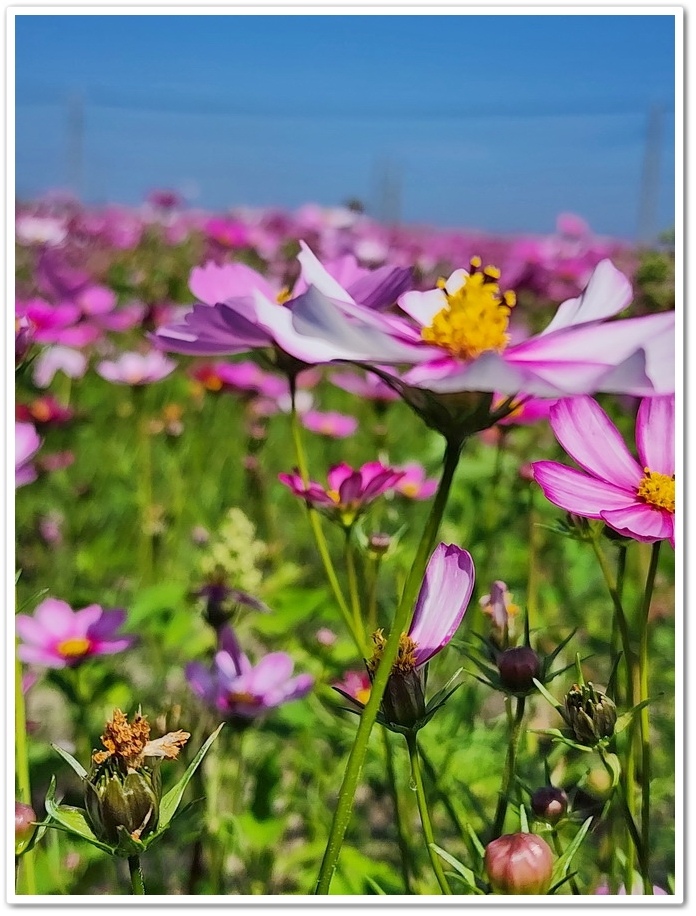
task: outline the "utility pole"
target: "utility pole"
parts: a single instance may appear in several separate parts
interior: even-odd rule
[[[67,106],[67,144],[68,148],[67,161],[68,186],[81,201],[84,190],[84,98],[81,92],[76,91],[69,96]]]
[[[663,109],[662,105],[653,105],[648,112],[646,132],[645,151],[640,191],[639,207],[637,229],[637,240],[640,244],[647,245],[655,242],[657,234],[658,212],[660,181],[660,157],[662,141],[662,131]]]
[[[397,225],[401,217],[401,207],[402,185],[400,172],[393,161],[387,159],[378,164],[376,188],[376,215],[378,220],[388,225]]]

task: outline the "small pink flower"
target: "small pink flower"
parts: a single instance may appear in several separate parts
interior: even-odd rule
[[[301,420],[304,427],[313,432],[332,438],[347,438],[354,434],[359,423],[356,418],[336,412],[323,412],[315,410],[309,410],[302,415]]]
[[[31,460],[40,447],[42,442],[32,423],[15,422],[15,468],[16,488],[32,482],[37,478],[36,470]]]
[[[338,520],[345,526],[350,526],[369,504],[394,487],[404,474],[376,461],[367,463],[357,470],[344,463],[332,467],[327,474],[328,490],[312,480],[306,486],[297,470],[291,474],[279,474],[279,480],[291,489],[294,494],[306,500],[309,505],[322,510]]]
[[[173,372],[176,367],[176,363],[165,357],[159,350],[153,350],[148,353],[126,352],[115,360],[106,360],[99,363],[96,367],[96,372],[108,381],[120,384],[137,385],[143,385],[161,380]]]
[[[318,643],[323,646],[328,647],[334,645],[337,639],[337,635],[333,631],[326,627],[322,627],[316,632],[315,636]]]
[[[599,405],[589,397],[560,399],[550,412],[550,423],[558,441],[584,470],[578,471],[553,461],[533,462],[534,477],[550,501],[569,512],[586,518],[601,519],[620,534],[646,542],[668,539],[674,548],[675,481],[674,400],[673,396],[645,398],[639,406],[636,424],[636,442],[640,464],[630,454],[619,432]]]
[[[366,704],[369,699],[371,688],[371,681],[367,671],[349,671],[344,674],[343,679],[333,685],[336,690],[354,700],[363,706]]]
[[[429,499],[437,491],[438,481],[436,478],[427,479],[424,467],[417,462],[410,462],[400,468],[405,473],[395,487],[396,491],[402,495],[412,499],[421,500]]]
[[[135,640],[130,636],[119,636],[117,632],[126,619],[126,610],[118,609],[106,610],[95,603],[75,612],[65,601],[49,597],[38,605],[33,615],[19,614],[16,618],[16,631],[22,641],[18,649],[18,656],[24,662],[51,668],[74,667],[90,657],[120,652],[132,646]]]

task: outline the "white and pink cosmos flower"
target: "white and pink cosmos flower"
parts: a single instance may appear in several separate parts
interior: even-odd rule
[[[599,405],[589,397],[561,399],[550,411],[550,424],[559,442],[582,470],[576,470],[554,461],[533,462],[534,478],[552,503],[578,516],[602,520],[620,534],[645,543],[668,539],[674,548],[675,522],[675,459],[674,396],[644,398],[639,407],[636,423],[636,441],[638,461],[630,453],[617,429]]]
[[[95,368],[97,373],[106,380],[115,383],[135,386],[148,384],[161,380],[173,372],[177,364],[173,361],[167,358],[159,350],[153,350],[147,353],[129,352],[121,354],[117,359],[101,361]]]

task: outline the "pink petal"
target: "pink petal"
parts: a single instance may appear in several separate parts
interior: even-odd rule
[[[417,643],[417,664],[422,665],[444,647],[450,640],[460,624],[468,605],[474,585],[475,574],[473,562],[469,553],[455,545],[440,543],[433,552],[429,561],[417,600],[415,612],[408,635]]]
[[[642,401],[638,411],[636,423],[636,442],[641,463],[652,471],[668,475],[675,474],[675,434],[674,415],[675,407],[674,396],[661,397],[647,398]]]
[[[264,656],[249,674],[248,684],[251,693],[262,695],[268,691],[276,689],[285,683],[292,675],[294,664],[290,656],[283,652],[275,652]]]
[[[264,277],[246,265],[239,263],[218,266],[213,262],[209,262],[203,267],[197,267],[192,270],[189,282],[189,287],[194,296],[203,303],[211,306],[236,297],[248,296],[255,288],[271,298],[275,297],[275,291]]]
[[[345,463],[341,463],[341,464],[331,467],[327,475],[327,481],[331,490],[339,491],[342,484],[354,473],[354,469]]]
[[[18,614],[15,618],[15,627],[16,633],[24,643],[29,643],[38,646],[43,646],[49,644],[52,640],[40,623],[31,616],[26,614]]]
[[[597,479],[553,461],[539,461],[532,464],[534,477],[549,501],[571,513],[590,518],[598,518],[604,510],[621,509],[634,504],[636,499],[636,490],[629,491]]]
[[[80,627],[76,625],[75,614],[69,605],[64,601],[53,598],[47,598],[38,605],[34,613],[34,617],[44,630],[53,637],[64,639],[83,635]]]
[[[36,664],[44,667],[59,668],[64,668],[67,664],[67,660],[48,650],[33,646],[20,645],[17,650],[18,658],[27,664]]]
[[[74,617],[75,623],[81,634],[87,635],[90,628],[99,622],[104,612],[102,607],[96,604],[92,604],[80,610],[76,611]]]
[[[302,277],[308,286],[313,286],[324,295],[340,301],[354,302],[353,300],[344,288],[328,271],[304,241],[300,241],[301,252],[296,256],[302,268]]]
[[[602,512],[601,517],[606,523],[619,532],[634,538],[640,541],[651,542],[668,538],[674,539],[674,515],[668,511],[653,507],[641,502],[637,502],[625,508]]]
[[[603,409],[589,396],[560,399],[550,410],[549,418],[554,434],[567,453],[588,473],[604,481],[629,490],[637,488],[643,476],[643,472],[629,452],[618,431]]]
[[[546,334],[560,329],[606,318],[616,315],[630,304],[633,295],[630,281],[606,258],[596,266],[584,291],[580,297],[568,300],[560,305],[553,319],[542,333]]]

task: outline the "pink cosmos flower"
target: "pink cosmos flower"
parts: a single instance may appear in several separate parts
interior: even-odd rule
[[[55,345],[44,349],[38,356],[34,364],[33,381],[38,387],[47,388],[51,383],[57,371],[61,371],[67,376],[74,379],[83,377],[87,368],[87,358],[78,350],[59,345]]]
[[[371,681],[367,671],[349,671],[345,672],[343,679],[333,685],[336,690],[343,695],[346,695],[364,706],[369,699],[371,688]]]
[[[42,441],[38,435],[32,423],[15,422],[15,470],[16,488],[32,482],[36,480],[37,472],[31,460],[41,445]]]
[[[412,499],[421,500],[429,499],[437,491],[438,482],[438,478],[426,478],[425,468],[417,462],[410,462],[400,468],[404,472],[403,476],[395,486],[396,491],[402,495]]]
[[[97,373],[108,381],[121,384],[136,385],[143,385],[161,380],[173,372],[176,367],[176,363],[168,359],[158,350],[153,350],[147,353],[127,352],[122,354],[115,360],[104,360],[95,367]]]
[[[316,410],[308,410],[302,414],[301,419],[302,425],[310,431],[332,438],[346,438],[352,436],[357,429],[358,423],[357,418],[336,412],[323,412]]]
[[[291,489],[296,496],[304,498],[309,505],[326,512],[346,526],[351,525],[370,503],[394,487],[403,476],[403,472],[392,469],[377,461],[365,463],[360,469],[354,469],[344,463],[332,467],[327,474],[328,490],[312,480],[306,486],[297,470],[290,474],[279,473],[279,480]]]
[[[51,668],[74,667],[90,657],[120,652],[133,645],[135,638],[130,636],[119,636],[117,632],[125,621],[126,613],[123,609],[107,610],[96,604],[75,611],[64,601],[48,597],[38,605],[33,615],[19,614],[16,618],[16,631],[22,641],[18,649],[18,657],[25,662]]]
[[[385,404],[398,399],[399,395],[380,378],[369,372],[365,375],[360,375],[355,372],[339,372],[331,375],[329,381],[335,385],[362,398]],[[384,371],[388,371],[387,367],[378,367]]]
[[[601,407],[590,397],[561,399],[550,411],[550,423],[558,441],[583,470],[579,471],[553,461],[533,462],[534,476],[549,501],[569,512],[587,518],[600,519],[621,534],[646,543],[668,538],[674,548],[675,479],[674,432],[674,396],[644,398],[639,407],[636,423],[636,440],[639,462],[630,454],[618,431]]]
[[[268,653],[254,666],[242,651],[233,630],[227,626],[221,632],[220,640],[221,648],[217,653],[211,670],[198,662],[189,663],[186,668],[186,677],[193,691],[209,705],[228,717],[253,718],[287,702],[304,696],[313,688],[314,678],[309,674],[302,674],[292,677],[294,664],[290,656],[283,652]]]

